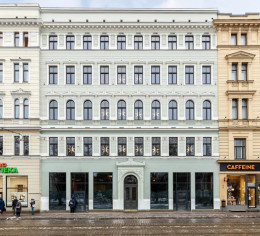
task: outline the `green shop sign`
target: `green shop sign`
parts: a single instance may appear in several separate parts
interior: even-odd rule
[[[7,167],[7,163],[0,163],[0,172],[3,173],[18,173],[18,169],[14,167]]]

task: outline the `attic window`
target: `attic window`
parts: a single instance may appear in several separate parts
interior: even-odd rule
[[[106,22],[105,18],[104,20],[103,18],[103,22]]]
[[[155,19],[154,22],[157,22],[157,19]]]
[[[52,19],[52,22],[54,22],[54,19]]]
[[[137,18],[137,22],[140,22],[139,18],[138,20]]]
[[[88,22],[88,19],[86,19],[86,22]]]
[[[71,19],[69,19],[69,22],[71,22]]]
[[[172,20],[172,22],[175,22],[175,20]]]
[[[122,18],[120,21],[121,22],[123,22]]]

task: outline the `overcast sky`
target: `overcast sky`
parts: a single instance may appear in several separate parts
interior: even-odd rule
[[[41,7],[77,7],[110,8],[217,8],[220,12],[224,13],[243,14],[247,12],[260,12],[260,0],[0,0],[0,3],[39,3]]]

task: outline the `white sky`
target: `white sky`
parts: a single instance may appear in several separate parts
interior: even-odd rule
[[[243,14],[247,12],[260,12],[260,0],[0,0],[0,3],[39,3],[41,7],[78,7],[117,8],[216,8],[222,13]]]

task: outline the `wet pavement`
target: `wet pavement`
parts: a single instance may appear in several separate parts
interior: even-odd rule
[[[218,235],[260,235],[260,212],[250,213],[174,213],[145,213],[145,212],[131,213],[99,212],[101,213],[43,213],[33,216],[24,213],[21,218],[16,218],[9,214],[0,215],[0,235],[9,236],[19,235],[20,236],[43,236],[47,235],[56,236],[74,235],[76,236],[89,235],[107,235],[111,236],[132,235]]]

